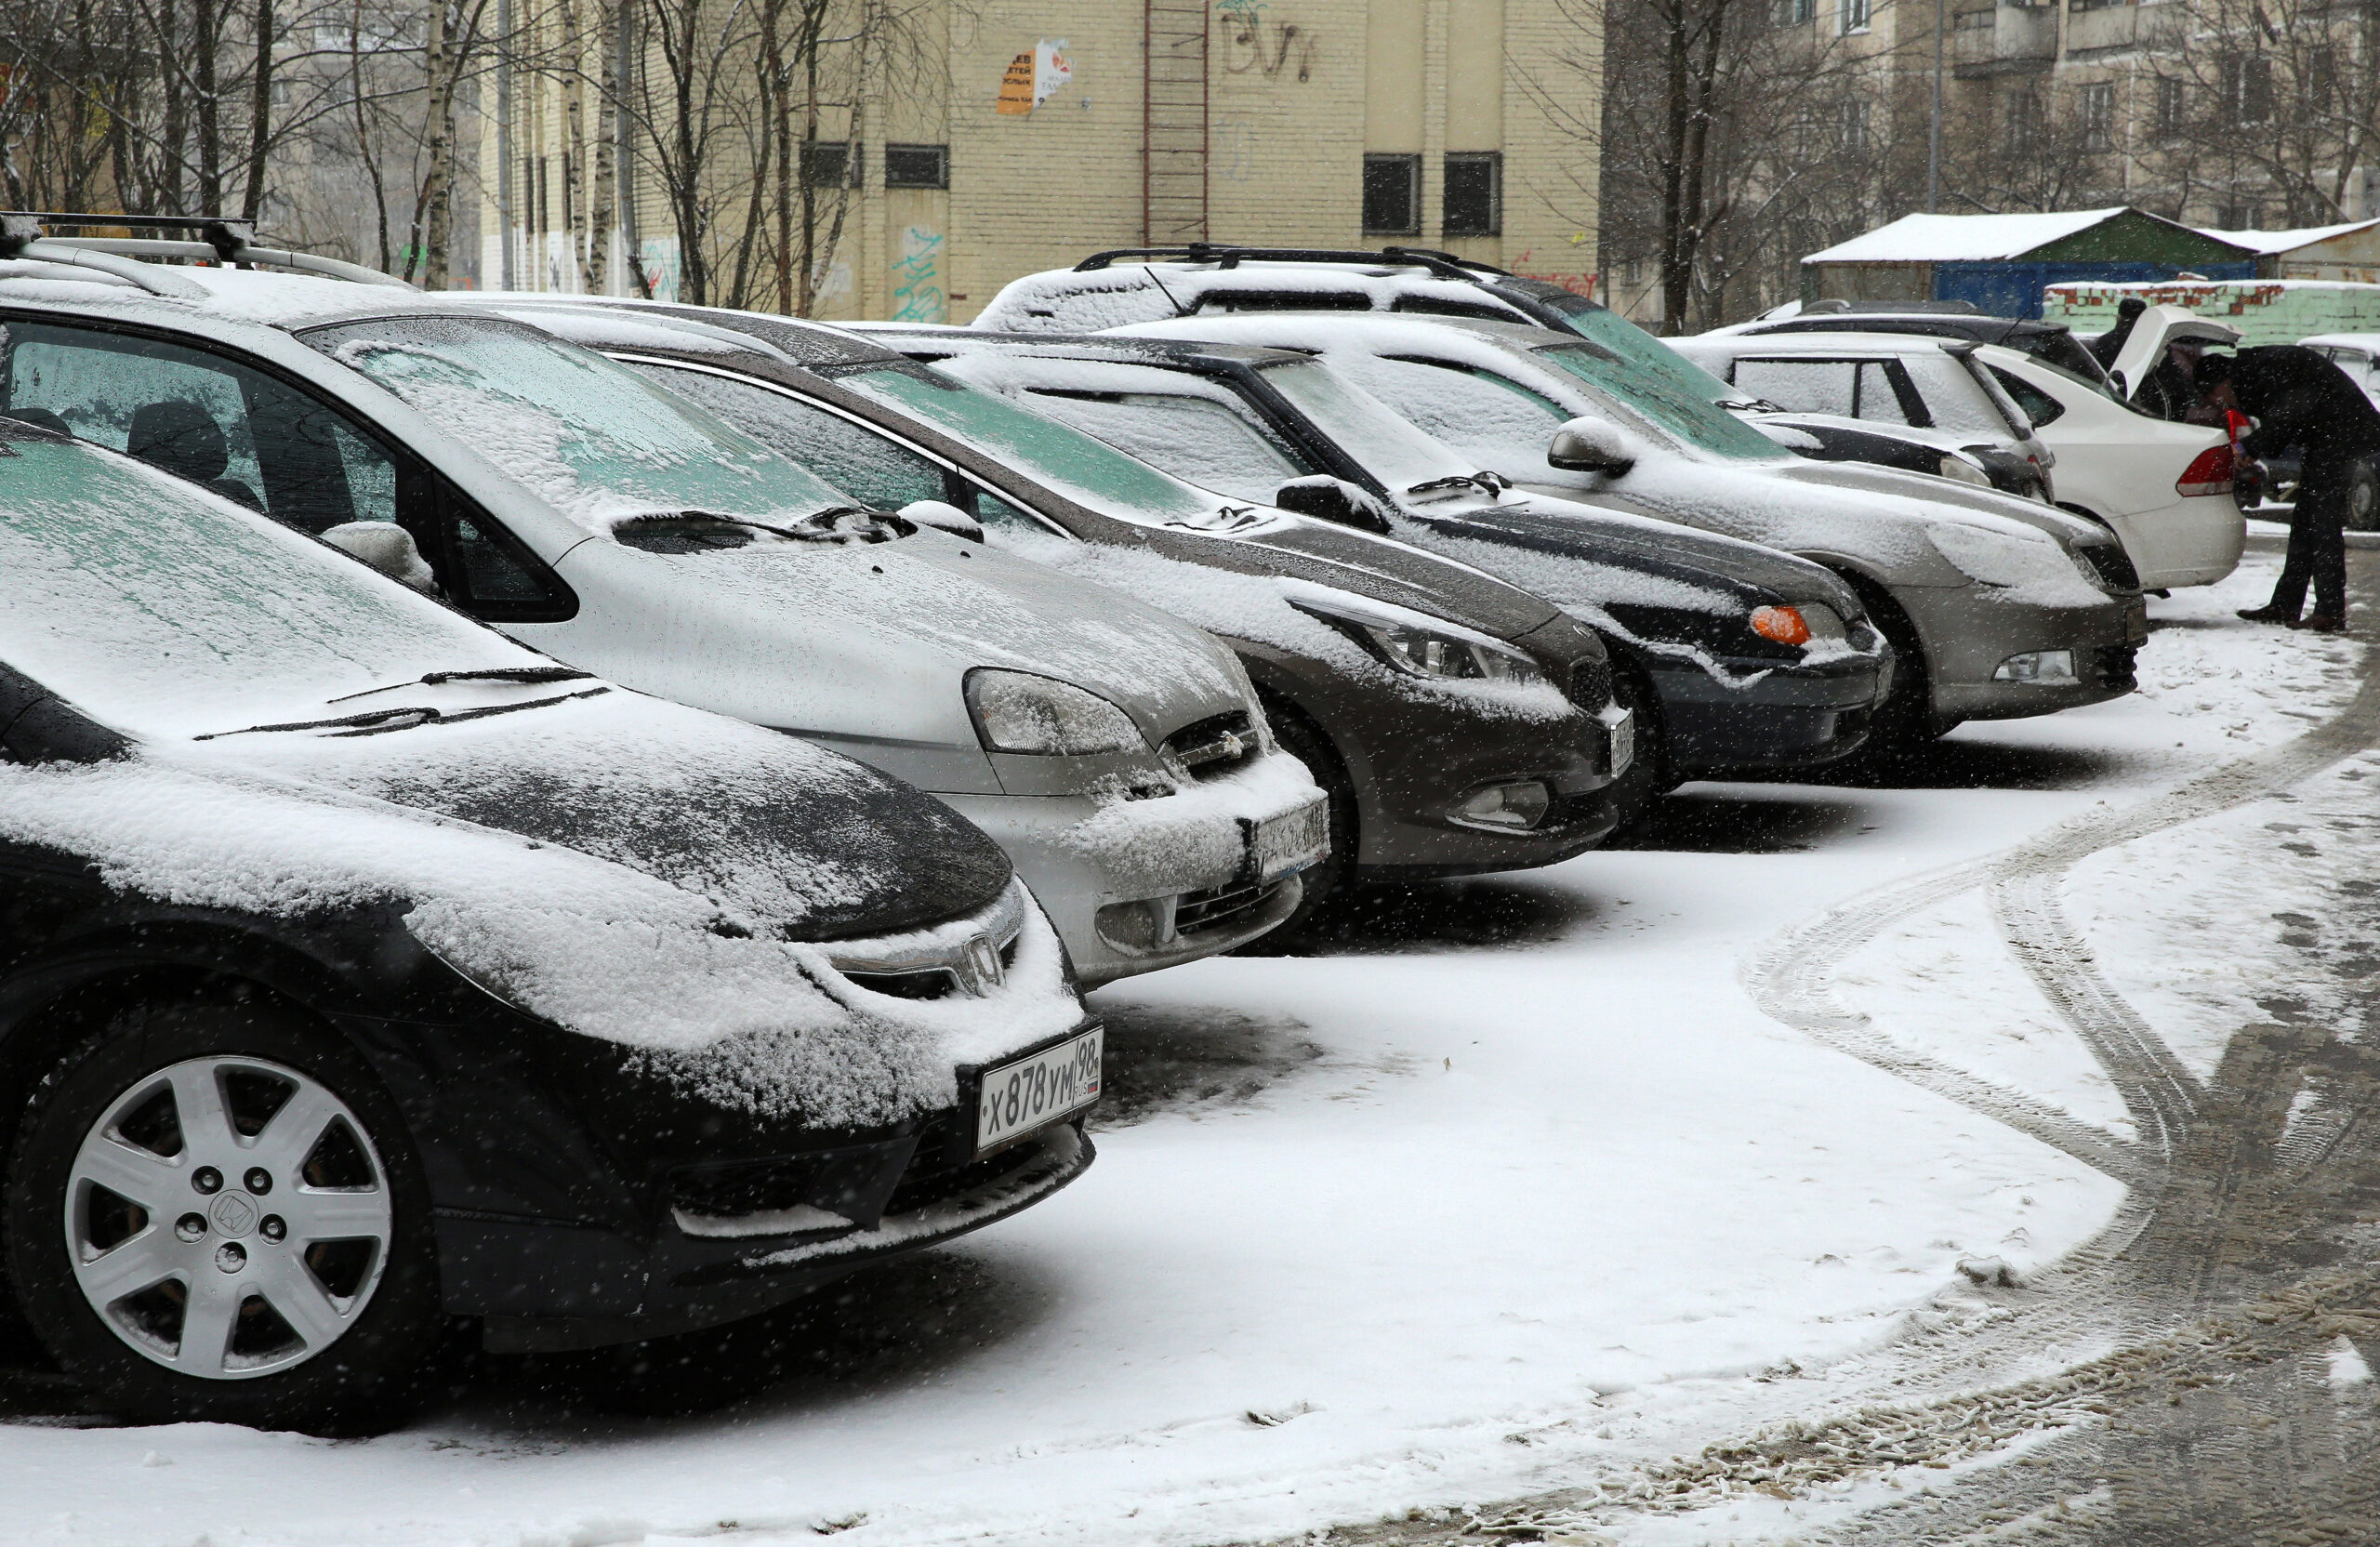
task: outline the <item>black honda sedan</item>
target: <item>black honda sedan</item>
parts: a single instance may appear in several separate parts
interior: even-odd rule
[[[342,553],[407,541],[395,528],[307,536],[113,453],[0,416],[0,1226],[12,1308],[106,1408],[133,1417],[356,1431],[399,1421],[432,1344],[460,1317],[495,1351],[593,1348],[726,1323],[770,1309],[862,1264],[975,1228],[1050,1195],[1091,1161],[1080,1117],[1099,1091],[1101,1032],[1086,1019],[1054,935],[993,842],[936,800],[809,744],[626,691],[522,648]]]

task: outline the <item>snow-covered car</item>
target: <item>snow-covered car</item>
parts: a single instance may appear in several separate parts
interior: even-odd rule
[[[2332,334],[2310,336],[2300,342],[2329,357],[2380,407],[2380,334]],[[2380,459],[2368,458],[2354,465],[2346,524],[2347,531],[2380,532]],[[2294,450],[2261,464],[2270,484],[2267,496],[2271,514],[2284,517],[2294,505],[2295,486],[2301,470],[2300,458]]]
[[[1740,405],[1726,403],[1765,434],[1787,449],[1818,460],[1868,462],[1924,475],[1935,476],[2052,503],[2049,471],[2016,451],[1941,430],[1908,425],[1890,425],[1836,415],[1781,411],[1750,399]]]
[[[1752,321],[1712,329],[1699,337],[1709,337],[1804,333],[1897,333],[2002,346],[2035,355],[2088,379],[2107,384],[2104,368],[2088,345],[2065,324],[1989,315],[1964,302],[1934,302],[1914,310],[1903,303],[1824,300],[1806,307],[1792,302]]]
[[[1298,904],[1297,874],[1325,852],[1324,797],[1295,760],[1265,750],[1213,779],[1193,777],[1177,754],[1219,723],[1258,713],[1248,677],[1228,649],[1175,618],[1115,592],[853,502],[804,469],[630,369],[517,322],[381,285],[296,275],[135,262],[91,244],[36,243],[29,251],[114,262],[109,274],[40,262],[0,264],[0,325],[7,336],[0,403],[179,472],[309,531],[370,519],[403,529],[439,595],[536,648],[628,685],[821,742],[940,797],[998,840],[1055,923],[1086,985],[1244,945],[1278,924]],[[1200,920],[1159,946],[1120,949],[1099,931],[1101,910],[1153,904]]]
[[[1510,870],[1554,863],[1598,842],[1614,826],[1612,787],[1629,772],[1634,723],[1614,702],[1608,664],[1596,637],[1540,598],[1474,570],[1370,534],[1195,488],[1078,431],[836,329],[779,317],[675,306],[541,301],[521,313],[646,370],[856,496],[885,505],[940,499],[980,523],[988,541],[1012,553],[1102,580],[1210,628],[1239,653],[1266,712],[1254,735],[1274,735],[1311,767],[1331,796],[1333,860],[1308,883],[1316,906],[1337,881]]]
[[[1465,466],[1533,493],[1718,533],[1798,555],[1831,570],[1853,588],[1897,654],[1884,735],[1904,741],[1937,734],[1964,720],[2019,718],[2104,700],[2133,690],[2135,652],[2147,637],[2145,607],[2123,550],[2111,533],[2074,516],[1982,488],[1866,464],[1815,461],[1792,456],[1713,402],[1731,390],[1652,337],[1605,311],[1579,318],[1592,337],[1503,323],[1449,318],[1264,312],[1130,326],[1121,335],[1185,335],[1307,351],[1461,455]]]
[[[2339,333],[2307,336],[2299,342],[2331,359],[2376,405],[2380,407],[2380,334]]]
[[[1739,396],[1771,403],[1792,413],[1827,416],[1872,425],[1886,433],[1904,429],[1937,431],[1956,437],[1959,446],[2029,464],[2051,488],[2056,459],[1999,383],[1975,360],[1977,344],[1908,334],[1829,333],[1768,336],[1710,334],[1666,340],[1690,361],[1734,389]]]
[[[821,747],[631,692],[524,648],[289,527],[117,453],[0,416],[0,1314],[21,1318],[105,1409],[146,1421],[210,1421],[355,1432],[400,1423],[451,1317],[474,1317],[490,1350],[591,1348],[742,1320],[862,1266],[986,1224],[1054,1192],[1091,1162],[1079,1117],[1099,1091],[1101,1036],[1070,984],[1060,942],[995,843],[939,801]]]
[[[1510,493],[1474,476],[1474,467],[1313,361],[1292,352],[1150,338],[1000,336],[959,329],[881,336],[955,375],[1011,397],[1237,498],[1292,501],[1489,572],[1544,597],[1598,633],[1616,665],[1614,684],[1637,721],[1639,768],[1620,793],[1622,820],[1633,820],[1662,787],[1730,770],[1818,766],[1857,751],[1889,685],[1890,652],[1849,588],[1822,569],[1746,544]]]

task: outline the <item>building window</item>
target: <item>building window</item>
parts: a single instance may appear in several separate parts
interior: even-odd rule
[[[2264,54],[2231,54],[2221,60],[2220,76],[2225,106],[2238,124],[2254,125],[2268,122],[2273,115],[2274,93],[2272,60]]]
[[[1839,29],[1844,34],[1868,32],[1871,22],[1871,0],[1837,0]]]
[[[2221,229],[2235,231],[2253,231],[2260,229],[2263,210],[2260,201],[2235,196],[2226,199],[2220,208],[2219,222]]]
[[[1956,13],[1953,20],[1953,31],[1970,31],[1993,30],[1996,26],[1996,9],[1973,9]]]
[[[883,147],[885,184],[888,189],[945,189],[949,188],[947,146],[940,144],[888,144]]]
[[[1449,153],[1445,157],[1443,198],[1443,231],[1447,237],[1500,235],[1501,227],[1501,155],[1500,152]]]
[[[2180,79],[2162,78],[2157,82],[2156,112],[2157,130],[2161,138],[2171,138],[2179,134],[2185,126],[2187,107],[2184,84]]]
[[[811,140],[800,145],[801,174],[806,185],[814,188],[851,188],[858,186],[858,158],[850,143]]]
[[[2092,152],[2107,152],[2114,148],[2115,126],[2115,86],[2110,82],[2084,84],[2079,88],[2078,99],[2085,151]]]
[[[2313,49],[2307,57],[2307,96],[2318,112],[2327,112],[2340,94],[2336,53],[2333,46],[2324,46]]]
[[[1841,103],[1839,117],[1839,145],[1844,152],[1863,152],[1870,148],[1870,104],[1864,99],[1851,99]]]
[[[1772,12],[1774,25],[1780,27],[1791,27],[1807,24],[1816,19],[1817,0],[1773,0]]]
[[[1366,234],[1391,235],[1418,235],[1420,229],[1421,157],[1417,154],[1367,153],[1364,158],[1362,190],[1363,229]]]
[[[2025,158],[2033,154],[2039,143],[2042,114],[2041,100],[2030,90],[2010,96],[2007,106],[2007,140],[2009,154]]]

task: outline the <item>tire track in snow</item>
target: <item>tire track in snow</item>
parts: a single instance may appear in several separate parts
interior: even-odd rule
[[[1879,887],[1781,933],[1746,959],[1739,977],[1762,1012],[1822,1043],[2040,1140],[2133,1187],[2154,1189],[2205,1097],[2200,1083],[2099,971],[2089,946],[2066,918],[2060,897],[2066,872],[2092,853],[2281,791],[2371,745],[2380,734],[2380,675],[2367,674],[2354,698],[2333,718],[2288,741],[2233,760],[2164,793],[2122,808],[2085,813],[1995,855]],[[2045,998],[2083,1041],[2121,1093],[2143,1137],[2136,1143],[2106,1132],[2029,1096],[1897,1046],[1832,994],[1835,972],[1848,956],[1918,912],[1983,885],[2003,936]]]

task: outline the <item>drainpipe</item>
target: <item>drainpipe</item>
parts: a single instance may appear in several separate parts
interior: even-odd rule
[[[1944,85],[1945,31],[1946,0],[1937,0],[1936,43],[1929,131],[1926,209],[1929,214],[1937,211],[1939,190]]]
[[[496,64],[496,127],[498,176],[496,180],[496,201],[500,228],[500,285],[506,292],[517,288],[514,232],[511,192],[514,165],[512,154],[511,0],[497,0],[498,55]]]

